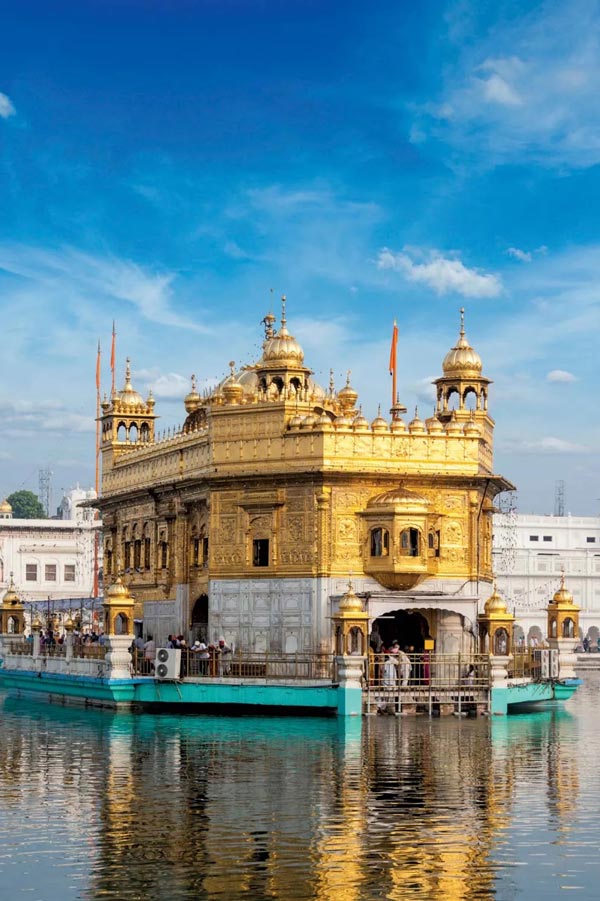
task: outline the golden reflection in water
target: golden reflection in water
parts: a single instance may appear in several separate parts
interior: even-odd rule
[[[113,716],[46,708],[34,716],[14,707],[25,728],[0,733],[0,786],[4,811],[38,805],[47,795],[70,804],[73,839],[86,844],[90,898],[305,898],[350,900],[422,898],[447,901],[496,898],[497,857],[518,804],[537,805],[536,812],[552,819],[559,836],[565,836],[580,797],[580,778],[577,733],[568,714],[548,714],[479,721],[378,718],[361,722]]]

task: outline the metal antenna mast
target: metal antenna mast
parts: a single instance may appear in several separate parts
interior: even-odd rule
[[[39,500],[43,507],[48,517],[50,516],[52,488],[52,471],[47,467],[39,470],[39,489],[38,494]]]
[[[554,516],[565,517],[565,484],[564,480],[557,480],[555,488],[555,497]]]

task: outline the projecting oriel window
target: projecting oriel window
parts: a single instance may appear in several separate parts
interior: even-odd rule
[[[26,564],[25,570],[25,577],[26,581],[37,581],[37,570],[38,572],[37,564]]]
[[[253,539],[253,548],[252,565],[256,567],[265,567],[269,566],[269,539]]]

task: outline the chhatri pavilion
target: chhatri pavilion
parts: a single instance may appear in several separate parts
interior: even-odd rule
[[[384,640],[422,650],[426,640],[434,640],[436,652],[452,654],[476,650],[477,619],[492,583],[492,516],[496,494],[513,487],[493,470],[493,421],[488,412],[489,379],[483,375],[481,358],[468,342],[462,315],[459,338],[443,359],[441,376],[435,380],[437,403],[431,418],[404,420],[405,409],[396,402],[388,419],[380,414],[369,423],[358,406],[358,393],[349,381],[339,390],[317,384],[300,345],[287,328],[284,300],[280,324],[271,313],[263,319],[264,337],[261,359],[232,372],[220,384],[201,395],[194,384],[184,400],[187,417],[182,428],[158,439],[154,397],[143,398],[133,387],[128,362],[124,387],[101,404],[102,494],[99,502],[104,524],[104,584],[121,575],[136,600],[136,618],[160,645],[170,632],[212,641],[220,637],[249,652],[332,652],[333,622],[351,576],[353,589]]]

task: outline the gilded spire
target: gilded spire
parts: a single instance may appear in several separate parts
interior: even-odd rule
[[[460,310],[461,322],[460,333],[460,337],[463,338],[465,337],[465,311],[464,307],[461,307]]]

